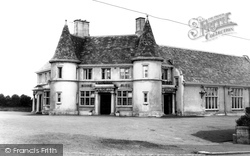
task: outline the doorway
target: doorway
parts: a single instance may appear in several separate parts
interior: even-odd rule
[[[41,112],[42,110],[42,94],[39,94],[38,97],[39,102],[38,111]]]
[[[170,93],[166,93],[168,94],[164,94],[164,114],[168,115],[171,114],[172,114],[172,107],[173,109],[172,102],[172,94]]]
[[[103,115],[110,115],[111,111],[111,93],[101,93],[100,96],[100,114]]]

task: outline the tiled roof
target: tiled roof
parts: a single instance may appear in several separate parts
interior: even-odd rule
[[[80,38],[79,38],[72,35],[74,46],[75,48],[79,50],[80,51],[76,51],[76,53],[78,57],[81,62],[81,64],[112,64],[127,63],[131,63],[131,58],[134,57],[135,51],[137,47],[138,41],[138,37],[135,35],[113,36],[90,37]],[[83,41],[81,44],[81,38],[82,40]]]
[[[173,66],[181,70],[184,75],[185,82],[198,83],[221,84],[248,85],[250,86],[250,62],[246,59],[247,58],[199,51],[176,48],[165,46],[158,46],[155,42],[153,34],[148,20],[146,21],[143,34],[139,37],[136,35],[110,36],[88,37],[81,38],[70,34],[66,24],[64,28],[54,56],[52,60],[59,60],[63,59],[76,60],[80,60],[82,64],[117,64],[132,63],[132,59],[136,57],[162,57],[166,60],[171,60]]]
[[[51,69],[51,64],[48,62],[41,68],[36,72],[41,72],[46,71]]]
[[[72,39],[67,25],[65,25],[62,32],[59,42],[54,55],[50,62],[53,61],[66,60],[75,61],[79,61],[75,53],[75,49],[73,45]]]
[[[179,48],[175,48],[164,46],[159,46],[159,51],[164,58],[173,60],[174,67],[178,68],[183,72],[185,81],[188,82],[198,83],[221,84],[246,85],[250,86],[250,62],[244,57],[233,56],[213,53],[200,51],[183,49]]]
[[[138,43],[138,48],[135,55],[137,57],[158,57],[159,55],[156,49],[156,43],[154,37],[149,21],[147,19],[144,26],[142,35],[140,36],[139,45]]]

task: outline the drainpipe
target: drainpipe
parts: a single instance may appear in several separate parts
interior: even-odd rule
[[[226,102],[226,86],[224,86],[224,111],[226,117],[227,115]]]
[[[77,91],[76,95],[77,101],[76,106],[77,104],[78,117],[80,115],[79,108],[79,95],[80,81],[80,74],[79,67],[77,67],[77,71],[75,72],[78,72],[77,77],[78,81],[76,82],[78,83],[77,86]]]

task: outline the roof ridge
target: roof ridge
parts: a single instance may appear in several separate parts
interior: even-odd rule
[[[225,54],[218,52],[213,52],[201,50],[186,48],[179,47],[164,45],[159,45],[157,46],[168,47],[173,48],[177,48],[185,50],[198,51],[199,52],[210,53],[220,55],[230,56],[237,57],[241,57],[241,58],[245,56],[243,55],[244,56],[240,56],[229,54]]]

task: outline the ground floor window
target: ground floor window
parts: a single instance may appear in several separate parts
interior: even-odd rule
[[[218,88],[214,87],[208,87],[206,88],[205,101],[205,109],[208,110],[217,110],[218,108]]]
[[[45,105],[49,105],[50,103],[50,92],[49,91],[45,91],[44,94],[44,103]]]
[[[243,89],[241,88],[233,88],[231,93],[232,101],[232,109],[243,109]]]
[[[62,93],[61,92],[57,92],[57,103],[61,103],[61,95]]]
[[[118,91],[117,99],[118,101],[117,100],[117,105],[132,105],[132,91]]]
[[[94,94],[95,96],[94,91],[81,91],[80,94],[80,104],[83,105],[94,105],[95,97],[94,98]]]

